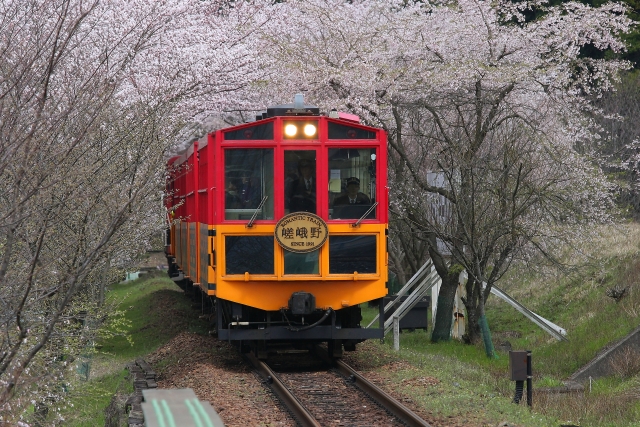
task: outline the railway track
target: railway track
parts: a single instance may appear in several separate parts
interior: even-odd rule
[[[247,357],[268,385],[292,414],[300,426],[351,426],[355,427],[374,426],[394,426],[429,427],[431,426],[406,407],[369,381],[341,360],[329,361],[326,354],[303,358],[283,355],[269,360],[269,365],[251,355]]]

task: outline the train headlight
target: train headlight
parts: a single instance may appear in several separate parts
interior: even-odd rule
[[[297,120],[288,120],[283,123],[283,135],[285,139],[299,139],[306,140],[317,139],[319,130],[318,127],[319,123],[317,121]]]
[[[304,134],[308,137],[311,137],[315,135],[317,131],[317,129],[315,125],[311,124],[306,124],[303,129]]]
[[[284,129],[284,132],[286,136],[291,137],[295,136],[297,132],[298,129],[297,128],[294,124],[287,124]]]

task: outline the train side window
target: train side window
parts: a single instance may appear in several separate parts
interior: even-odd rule
[[[306,253],[297,253],[284,250],[284,274],[319,274],[319,250]]]
[[[377,269],[376,260],[376,236],[372,235],[349,235],[345,236],[329,236],[329,274],[352,274],[357,271],[360,274],[371,273],[376,273]]]
[[[376,198],[376,148],[335,148],[328,151],[328,185],[329,193],[328,198],[330,219],[359,219],[370,209]],[[377,213],[375,208],[366,216],[367,220],[376,218]]]
[[[225,236],[225,257],[226,267],[225,272],[227,275],[248,273],[253,274],[274,274],[274,236]]]
[[[225,149],[225,220],[248,220],[252,217],[265,195],[267,198],[263,206],[258,212],[256,219],[273,219],[274,195],[273,179],[274,175],[273,149]]]

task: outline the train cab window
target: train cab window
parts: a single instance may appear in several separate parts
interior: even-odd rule
[[[357,271],[359,274],[372,273],[376,273],[376,236],[370,235],[349,235],[345,236],[329,236],[329,274],[352,274]]]
[[[284,177],[285,175],[285,213],[300,212],[300,211],[316,213],[316,190],[317,184],[316,180],[315,159],[315,150],[287,150],[285,153]]]
[[[226,269],[225,273],[228,275],[249,273],[252,274],[274,274],[274,236],[225,236],[225,257]]]
[[[225,149],[225,220],[250,220],[257,211],[256,219],[274,219],[274,189],[273,180],[274,174],[273,149]],[[266,196],[264,203],[260,206]]]
[[[376,218],[376,208],[367,213],[375,201],[376,189],[376,148],[336,148],[329,149],[328,156],[329,219],[358,219],[365,215],[368,220]]]

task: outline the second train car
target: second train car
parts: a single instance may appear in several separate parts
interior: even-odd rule
[[[388,266],[387,244],[388,209],[386,133],[381,129],[362,125],[357,116],[333,111],[322,115],[317,107],[306,105],[301,95],[296,95],[294,103],[271,107],[253,122],[214,131],[192,144],[184,154],[169,159],[166,199],[169,224],[166,250],[170,274],[182,286],[194,290],[215,322],[218,339],[233,341],[245,348],[249,345],[264,358],[270,343],[292,343],[298,345],[326,342],[332,355],[339,357],[343,349],[354,350],[356,344],[367,339],[384,337],[382,323],[376,328],[361,328],[361,304],[380,299],[387,294]]]

